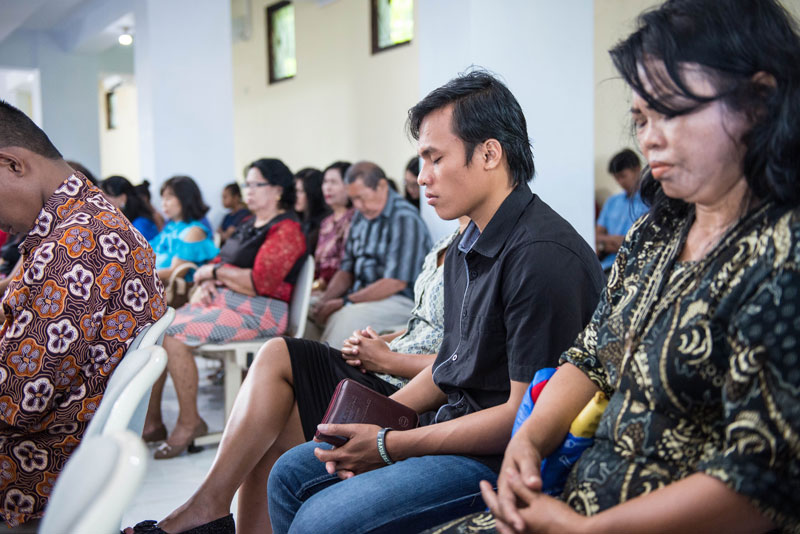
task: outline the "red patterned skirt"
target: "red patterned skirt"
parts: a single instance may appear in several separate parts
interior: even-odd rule
[[[245,341],[273,337],[281,334],[286,330],[288,322],[288,303],[279,300],[260,296],[247,296],[225,288],[218,288],[217,294],[210,304],[193,303],[187,304],[176,310],[176,318],[166,332],[188,346],[199,346],[207,343],[218,344],[236,341]]]

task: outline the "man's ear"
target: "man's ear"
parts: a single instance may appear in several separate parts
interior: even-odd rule
[[[13,149],[0,149],[0,168],[5,169],[14,174],[21,177],[27,170],[27,167],[24,161],[19,155],[14,153]]]
[[[493,170],[497,168],[502,164],[503,154],[503,149],[500,143],[495,139],[491,138],[482,143],[480,148],[481,152],[480,156],[483,164],[484,170]]]

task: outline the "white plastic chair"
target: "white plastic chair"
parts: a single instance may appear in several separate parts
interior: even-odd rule
[[[125,429],[141,434],[144,424],[144,417],[152,386],[165,369],[167,361],[167,354],[161,346],[151,345],[127,352],[110,377],[102,400],[85,433],[83,438],[112,433]]]
[[[122,516],[141,485],[145,474],[148,451],[141,438],[130,431],[125,430],[113,434],[85,438],[69,460],[57,480],[39,528],[39,534],[106,534],[119,533]]]
[[[139,335],[137,339],[141,338],[140,344],[136,346],[136,348],[162,344],[165,331],[170,326],[174,319],[176,314],[175,309],[171,307],[167,307],[165,314],[155,323],[149,327],[146,331]]]
[[[206,344],[199,347],[194,351],[202,356],[223,360],[225,375],[224,380],[225,402],[225,421],[229,417],[236,396],[241,386],[242,380],[242,371],[247,369],[256,353],[268,339],[261,339],[220,344]],[[315,262],[313,255],[309,255],[302,267],[298,276],[288,308],[288,323],[286,335],[299,338],[304,335],[306,327],[312,287],[314,278]],[[222,433],[214,433],[195,439],[195,445],[203,445],[218,443]]]
[[[174,319],[175,313],[174,308],[167,308],[166,312],[158,321],[141,332],[134,340],[126,353],[109,378],[103,398],[83,437],[89,437],[127,428],[140,435],[143,429],[145,416],[151,388],[166,366],[167,358],[166,351],[156,344],[161,343],[165,331]]]

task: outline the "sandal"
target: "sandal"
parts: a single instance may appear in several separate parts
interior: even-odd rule
[[[142,440],[147,443],[162,441],[166,440],[168,435],[166,427],[163,424],[148,432],[142,434]]]
[[[153,457],[157,460],[162,459],[169,459],[178,456],[184,452],[194,453],[202,451],[202,447],[198,447],[194,445],[194,439],[208,433],[208,427],[204,420],[200,420],[190,438],[186,442],[176,445],[171,445],[166,441],[159,446],[154,453]]]
[[[235,534],[235,525],[232,513],[228,515],[205,524],[190,529],[178,534]],[[151,520],[146,520],[138,523],[133,527],[134,534],[168,534],[157,525],[157,521]]]

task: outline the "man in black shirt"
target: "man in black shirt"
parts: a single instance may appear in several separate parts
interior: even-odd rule
[[[351,438],[335,450],[324,444],[306,443],[286,453],[274,467],[269,482],[270,514],[274,531],[325,532],[416,531],[482,508],[478,480],[495,480],[523,392],[538,369],[553,366],[592,316],[604,279],[595,253],[570,225],[530,191],[527,184],[535,171],[524,116],[515,98],[503,84],[485,72],[474,72],[456,78],[427,96],[409,112],[409,125],[424,163],[418,181],[426,187],[425,197],[444,220],[466,215],[472,219],[457,246],[449,248],[445,261],[445,335],[437,360],[391,397],[423,414],[423,425],[413,430],[389,432],[374,425],[329,425],[321,431]]]

